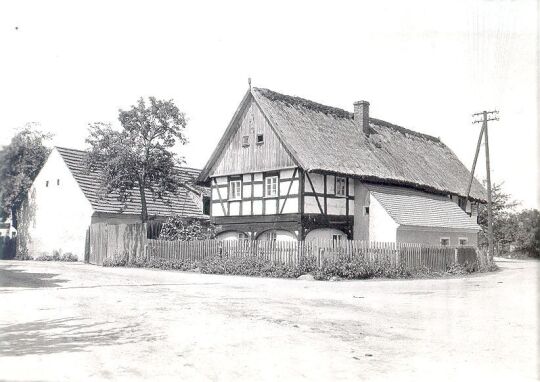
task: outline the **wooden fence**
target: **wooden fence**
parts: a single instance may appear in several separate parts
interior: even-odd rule
[[[128,263],[143,260],[160,259],[172,261],[198,262],[210,256],[233,257],[256,257],[275,263],[295,265],[308,258],[320,267],[326,262],[344,258],[352,259],[361,257],[368,263],[383,262],[392,267],[403,266],[410,269],[427,268],[434,271],[445,271],[457,263],[462,264],[468,263],[472,265],[477,263],[477,255],[474,247],[446,247],[404,243],[384,243],[349,240],[337,242],[330,240],[302,241],[263,241],[237,240],[171,241],[148,239],[145,227],[141,224],[119,225],[93,224],[90,228],[87,260],[92,264],[101,265],[106,261],[116,262],[120,259]]]

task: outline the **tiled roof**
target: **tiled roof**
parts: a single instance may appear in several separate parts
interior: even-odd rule
[[[134,191],[132,200],[128,201],[126,208],[117,198],[118,193],[112,193],[102,198],[99,197],[99,191],[100,182],[98,172],[89,172],[85,166],[86,152],[84,151],[60,147],[56,148],[76,180],[85,196],[89,201],[96,212],[110,213],[141,214],[141,205],[139,191]],[[198,191],[205,192],[204,187],[190,185],[197,177],[200,171],[192,168],[182,167],[179,172],[182,180],[189,185],[185,187],[181,187],[176,195],[170,198],[169,204],[159,199],[153,200],[151,192],[147,192],[147,204],[149,217],[162,216],[180,215],[187,216],[202,216],[202,207],[197,204],[198,196],[193,194]]]
[[[353,118],[353,114],[341,109],[330,107],[297,97],[288,96],[265,89],[252,88],[251,94],[288,150],[302,168],[308,171],[322,171],[338,173],[352,176],[368,181],[410,186],[422,190],[448,193],[465,196],[470,176],[470,172],[450,149],[438,139],[424,134],[418,133],[378,119],[370,118],[372,133],[368,136],[358,131]],[[485,190],[478,181],[474,178],[470,196],[476,200],[485,201]],[[202,175],[206,176],[205,168]]]
[[[477,231],[481,229],[458,205],[447,197],[435,195],[401,187],[396,187],[381,185],[373,185],[369,184],[367,187],[371,193],[389,214],[396,223],[406,226],[431,227],[473,230]]]

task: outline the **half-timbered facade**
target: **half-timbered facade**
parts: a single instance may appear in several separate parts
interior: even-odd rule
[[[389,209],[395,207],[377,202],[385,192],[393,192],[392,188],[413,190],[422,194],[413,194],[426,205],[436,205],[443,211],[451,210],[447,227],[439,226],[435,230],[446,229],[468,237],[467,242],[473,242],[477,231],[475,206],[484,199],[482,186],[475,180],[468,201],[464,194],[470,173],[448,148],[437,139],[421,134],[369,117],[369,104],[365,102],[356,103],[354,114],[295,97],[290,97],[264,89],[253,88],[247,92],[221,140],[198,179],[200,184],[211,187],[211,217],[221,232],[219,236],[224,239],[248,238],[285,240],[346,237],[386,241],[398,241],[415,235],[398,234],[399,230],[428,231],[434,228],[415,226],[435,219],[423,219],[398,222]],[[374,184],[386,184],[390,189],[371,189]],[[413,196],[405,193],[401,200],[410,201]],[[460,203],[457,211],[448,201]],[[429,214],[429,211],[416,211],[415,214]]]

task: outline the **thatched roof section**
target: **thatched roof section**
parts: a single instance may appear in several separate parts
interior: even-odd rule
[[[448,193],[465,196],[470,172],[450,149],[437,138],[423,134],[374,118],[370,118],[372,133],[368,136],[362,133],[354,123],[353,114],[341,109],[330,107],[300,98],[283,95],[266,89],[252,88],[251,94],[290,153],[304,170],[326,172],[347,175],[373,182],[402,185],[433,192]],[[474,179],[470,197],[476,200],[485,201],[485,190],[478,181]]]
[[[86,167],[87,152],[81,150],[59,147],[55,147],[66,164],[85,196],[92,206],[95,212],[108,213],[117,213],[139,215],[141,211],[141,203],[139,191],[134,190],[132,199],[125,204],[117,200],[119,195],[115,192],[100,198],[100,177],[97,171],[89,172]],[[176,215],[202,217],[202,211],[198,204],[198,199],[207,192],[204,187],[196,186],[192,184],[199,174],[199,170],[180,166],[178,173],[185,186],[180,187],[176,195],[171,195],[170,200],[153,199],[150,190],[147,194],[147,209],[150,217],[165,217]]]

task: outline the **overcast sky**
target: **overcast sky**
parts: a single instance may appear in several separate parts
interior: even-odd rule
[[[466,1],[270,1],[266,2],[200,1],[188,4],[177,1],[81,1],[5,1],[0,8],[0,144],[8,143],[15,130],[28,122],[39,122],[44,130],[54,133],[54,145],[83,148],[89,121],[117,122],[118,108],[128,109],[141,95],[172,99],[189,117],[189,144],[179,150],[186,158],[188,165],[201,168],[206,162],[248,87],[247,79],[251,76],[254,85],[352,111],[354,100],[370,101],[372,116],[424,133],[439,137],[457,154],[467,167],[471,165],[480,126],[472,124],[471,114],[483,110],[500,109],[500,121],[489,126],[493,180],[505,182],[505,188],[526,207],[538,207],[536,187],[538,170],[537,143],[537,1]],[[485,177],[485,161],[480,157],[478,179]]]

